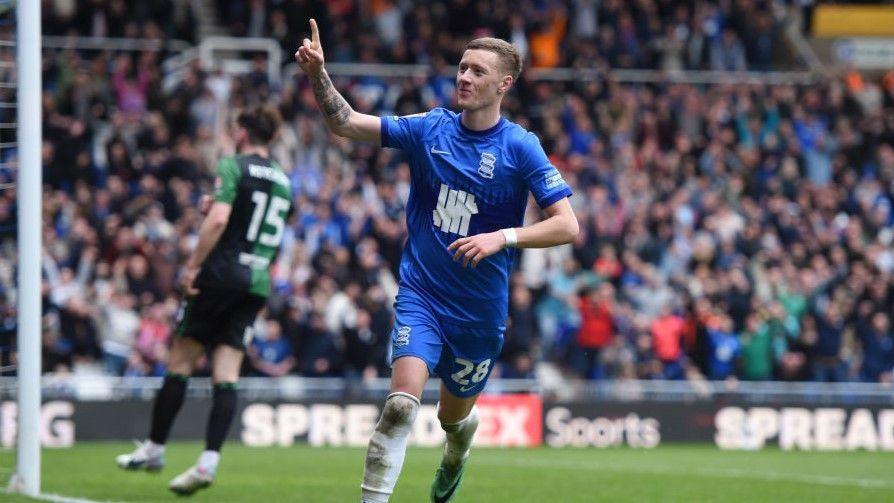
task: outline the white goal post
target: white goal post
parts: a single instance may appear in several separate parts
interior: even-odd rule
[[[16,469],[9,489],[31,496],[40,495],[40,431],[41,381],[41,228],[41,187],[42,181],[41,150],[41,44],[40,1],[27,0],[16,3],[16,18],[17,112],[19,159],[17,183],[18,209],[18,318],[17,326],[18,428]]]

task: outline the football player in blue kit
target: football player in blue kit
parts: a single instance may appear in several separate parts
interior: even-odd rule
[[[578,224],[568,199],[572,191],[549,161],[537,137],[499,114],[502,99],[520,74],[521,62],[517,50],[503,39],[481,38],[468,42],[456,75],[456,95],[461,114],[440,108],[424,113],[401,117],[377,117],[355,112],[333,85],[324,67],[324,57],[315,20],[310,21],[311,39],[305,39],[294,56],[311,83],[326,124],[336,135],[403,150],[408,158],[412,180],[407,209],[408,240],[401,259],[395,323],[392,335],[391,390],[368,446],[361,495],[362,503],[388,502],[403,464],[408,436],[420,404],[423,387],[431,374],[442,378],[438,416],[448,440],[430,492],[432,502],[447,502],[456,494],[479,418],[474,403],[486,382],[502,346],[508,307],[509,278],[516,248],[550,247],[571,242],[578,232]],[[529,191],[547,216],[544,220],[522,228]]]

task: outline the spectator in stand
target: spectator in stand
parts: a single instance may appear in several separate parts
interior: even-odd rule
[[[267,319],[259,317],[255,324],[255,330],[250,344],[247,349],[247,355],[253,370],[251,375],[265,377],[282,377],[290,372],[296,363],[291,344],[283,337],[281,324],[275,319]]]
[[[706,333],[709,342],[710,352],[708,363],[709,372],[707,377],[712,380],[724,380],[735,375],[737,358],[741,349],[741,344],[737,335],[733,330],[733,323],[730,317],[721,315],[718,326],[707,328]]]
[[[326,329],[323,316],[313,311],[308,317],[308,322],[303,328],[299,337],[301,343],[297,355],[297,365],[302,374],[311,377],[331,377],[340,375],[342,363],[341,349],[337,347],[333,334]]]
[[[586,288],[582,290],[579,297],[580,327],[578,331],[576,340],[578,349],[581,353],[582,359],[580,372],[583,377],[590,379],[601,379],[606,378],[601,357],[602,351],[613,342],[614,334],[613,316],[614,306],[614,289],[610,283],[605,282],[595,288]]]
[[[744,380],[770,380],[773,376],[773,368],[774,360],[772,338],[770,332],[762,322],[758,313],[751,313],[746,319],[744,330],[741,338],[742,350],[742,364],[741,375]]]
[[[10,303],[5,292],[0,291],[0,376],[6,376],[13,375],[13,342],[17,335],[17,319],[15,306]]]
[[[385,332],[377,332],[373,323],[373,319],[369,311],[360,307],[356,312],[353,326],[343,328],[342,336],[345,342],[344,356],[345,360],[345,373],[349,376],[358,376],[364,380],[374,378],[379,375],[379,367],[386,356],[383,353],[384,345],[382,339]]]
[[[156,303],[143,308],[143,315],[137,335],[136,345],[137,351],[130,356],[138,356],[146,366],[148,375],[159,377],[164,377],[171,334],[171,325],[167,322],[170,317],[168,307],[161,303]]]
[[[894,382],[893,370],[894,372],[894,339],[892,335],[889,315],[883,312],[876,312],[871,317],[870,323],[861,322],[858,326],[858,337],[862,345],[863,360],[860,371],[860,379],[865,382]]]
[[[136,301],[133,295],[119,292],[114,292],[108,302],[92,310],[100,336],[102,347],[104,363],[106,372],[113,375],[121,375],[126,367],[130,355],[133,351],[137,333],[140,327],[140,319],[134,309]]]
[[[532,29],[528,39],[530,50],[532,67],[551,68],[559,66],[561,61],[560,46],[567,28],[567,14],[564,8],[556,6],[538,16],[536,23]]]
[[[510,322],[504,337],[504,344],[500,355],[501,367],[501,377],[508,378],[529,378],[534,376],[534,356],[539,349],[539,333],[537,320],[533,308],[533,297],[529,289],[522,285],[514,285],[511,292],[509,311]]]
[[[666,304],[661,307],[659,314],[652,323],[651,332],[655,354],[663,366],[662,377],[666,379],[684,379],[686,360],[682,350],[682,339],[685,326],[684,320],[678,315],[672,312],[670,305]]]
[[[846,371],[841,358],[841,354],[845,325],[845,320],[842,314],[841,309],[837,301],[828,301],[825,308],[818,308],[814,315],[817,325],[817,339],[815,347],[815,359],[813,367],[813,380],[821,382],[836,382],[845,381]]]
[[[733,29],[727,28],[723,30],[722,35],[712,42],[710,49],[711,67],[713,70],[726,71],[744,71],[747,69],[745,56],[745,49],[741,41]]]

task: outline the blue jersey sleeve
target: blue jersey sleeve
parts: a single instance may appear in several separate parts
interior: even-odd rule
[[[381,124],[381,142],[383,147],[394,148],[404,150],[408,150],[417,144],[422,135],[423,127],[423,123],[427,114],[424,113],[404,116],[384,116],[380,118]]]
[[[572,191],[558,170],[551,164],[544,151],[538,138],[532,133],[528,132],[517,146],[515,153],[516,161],[527,186],[534,196],[539,206],[545,208],[566,197],[571,195]]]

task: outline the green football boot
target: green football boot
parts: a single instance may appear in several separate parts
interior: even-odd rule
[[[452,499],[460,487],[464,471],[469,455],[468,451],[463,458],[461,463],[455,469],[449,470],[442,465],[437,469],[434,480],[431,487],[431,499],[432,503],[447,503]]]

